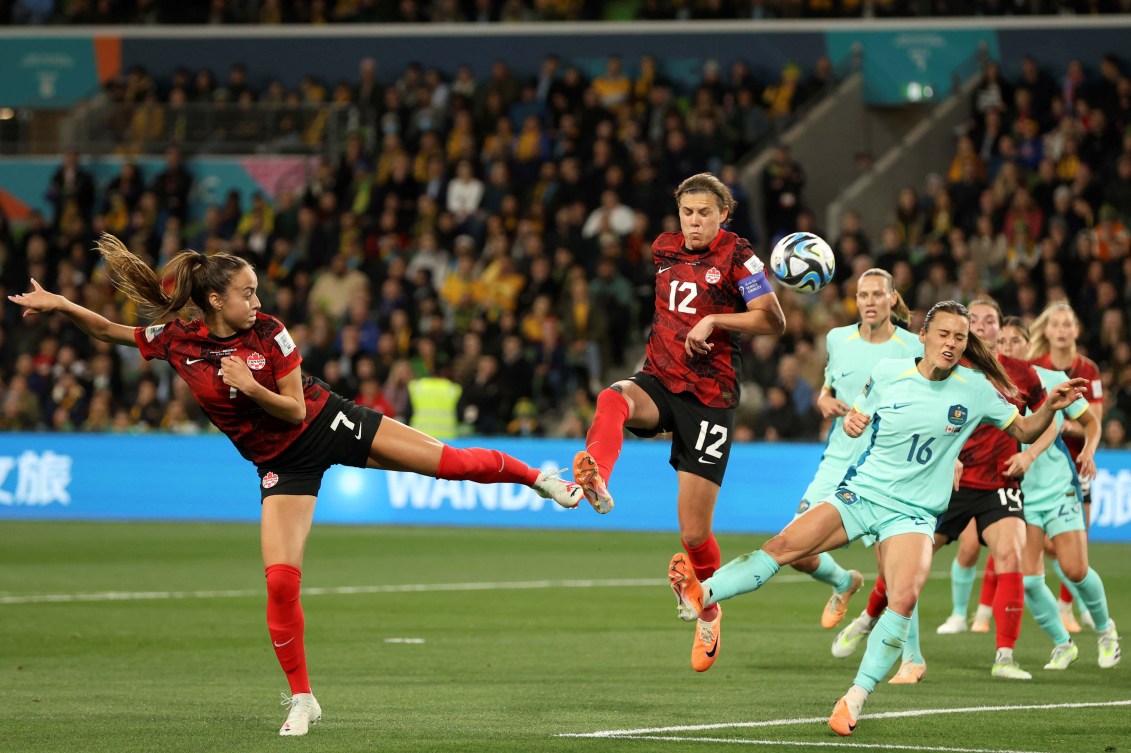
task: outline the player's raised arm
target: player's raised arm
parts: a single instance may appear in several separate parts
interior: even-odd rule
[[[96,339],[118,345],[137,346],[134,336],[134,328],[113,322],[98,314],[62,296],[45,290],[35,279],[31,279],[31,291],[8,296],[9,300],[23,307],[23,317],[55,311],[67,315],[83,332]]]

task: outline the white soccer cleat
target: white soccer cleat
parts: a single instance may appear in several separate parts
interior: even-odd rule
[[[562,507],[569,509],[576,508],[581,500],[585,498],[584,489],[576,483],[564,479],[559,476],[566,469],[560,469],[555,471],[541,472],[533,484],[533,488],[543,499],[551,499]]]
[[[956,634],[965,632],[969,629],[965,617],[961,615],[951,615],[936,630],[937,634],[944,635]]]
[[[310,727],[321,719],[322,711],[315,697],[310,693],[301,693],[288,696],[284,692],[281,705],[291,707],[286,720],[279,731],[280,736],[299,736],[306,735]]]
[[[1022,669],[1014,659],[1012,649],[1000,648],[997,653],[994,664],[991,670],[991,676],[998,679],[1031,680],[1032,674]]]
[[[1114,620],[1110,620],[1107,629],[1099,633],[1098,640],[1098,664],[1100,668],[1112,668],[1119,664],[1121,656],[1119,637],[1116,629]]]
[[[1065,670],[1078,659],[1078,648],[1073,642],[1069,641],[1068,643],[1055,646],[1053,650],[1049,661],[1044,667],[1045,670]]]
[[[837,658],[846,658],[852,655],[861,643],[873,629],[876,622],[864,611],[837,634],[831,648],[832,655]]]

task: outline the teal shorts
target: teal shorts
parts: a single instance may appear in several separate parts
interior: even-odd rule
[[[925,535],[933,541],[936,524],[936,517],[926,512],[914,516],[884,507],[854,493],[842,487],[827,501],[838,510],[850,542],[865,537],[871,537],[880,543],[895,535],[914,533]]]
[[[1041,528],[1051,538],[1066,532],[1086,530],[1082,507],[1073,489],[1071,496],[1067,493],[1050,498],[1038,499],[1031,502],[1027,497],[1024,508],[1024,518],[1028,525]]]

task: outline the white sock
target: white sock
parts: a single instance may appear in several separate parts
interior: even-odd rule
[[[859,719],[864,705],[867,700],[869,695],[868,691],[858,685],[854,684],[844,696],[848,708],[853,719]]]

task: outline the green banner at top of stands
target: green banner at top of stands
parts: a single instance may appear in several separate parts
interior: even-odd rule
[[[101,82],[118,75],[121,65],[121,43],[117,37],[85,36],[35,36],[21,38],[8,36],[0,40],[0,107],[30,107],[66,109],[98,92]]]
[[[955,75],[962,81],[976,73],[984,56],[995,60],[999,53],[997,31],[990,29],[917,29],[905,28],[892,30],[839,30],[826,32],[826,45],[830,59],[837,65],[849,58],[858,43],[861,51],[865,102],[877,105],[897,105],[938,100],[951,94]]]

